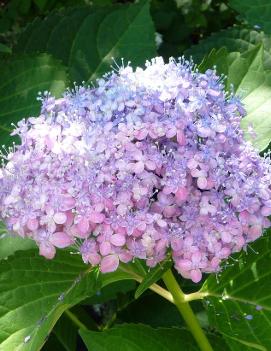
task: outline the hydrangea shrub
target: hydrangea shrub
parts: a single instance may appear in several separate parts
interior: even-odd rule
[[[253,6],[253,17],[245,6],[243,16],[249,22],[225,30],[226,23],[234,18],[234,12],[224,4],[200,4],[197,0],[168,6],[169,0],[163,2],[143,1],[102,7],[106,2],[56,11],[28,25],[16,39],[12,49],[3,53],[0,80],[0,126],[2,142],[0,177],[0,351],[35,351],[40,350],[151,351],[195,350],[210,351],[269,350],[271,346],[271,280],[270,259],[271,173],[269,143],[271,139],[271,118],[270,37],[252,20],[259,17],[257,6]],[[205,56],[202,62],[193,63],[193,57],[184,57],[183,52],[192,52],[196,59]],[[237,0],[230,4],[242,14],[243,5]],[[176,26],[177,22],[186,26],[187,32],[180,33]],[[195,19],[200,15],[206,18],[207,28]],[[225,29],[209,37],[212,28]],[[217,22],[214,13],[224,19]],[[190,50],[191,42],[200,42]],[[271,6],[264,4],[268,12]],[[209,50],[215,44],[216,50]]]

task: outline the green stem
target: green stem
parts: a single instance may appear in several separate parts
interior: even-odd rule
[[[175,304],[182,316],[189,328],[199,347],[201,351],[213,351],[212,347],[209,342],[200,325],[194,313],[189,304],[186,300],[186,296],[181,289],[170,269],[163,275],[163,279],[166,286],[171,293],[173,297]]]
[[[201,300],[208,296],[209,294],[206,292],[196,291],[198,292],[187,294],[185,294],[185,302],[188,302],[196,300]]]
[[[87,331],[88,329],[77,317],[76,315],[69,310],[67,308],[64,313],[68,316],[75,325],[80,329],[85,330]]]

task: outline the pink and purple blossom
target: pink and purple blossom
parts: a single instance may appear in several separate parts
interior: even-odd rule
[[[41,255],[51,259],[55,256],[56,248],[78,247],[85,263],[99,266],[102,272],[116,271],[120,262],[128,262],[136,258],[144,259],[151,268],[163,260],[171,252],[175,267],[182,276],[196,282],[200,281],[204,272],[218,272],[222,261],[262,235],[263,229],[271,226],[268,218],[271,214],[271,171],[269,161],[260,157],[250,142],[245,141],[240,125],[245,110],[238,98],[224,91],[223,82],[213,69],[200,74],[191,63],[182,59],[177,62],[172,59],[166,65],[160,57],[146,63],[146,69],[125,67],[98,80],[95,87],[79,87],[72,91],[67,91],[61,99],[56,99],[48,94],[43,97],[40,117],[21,120],[14,131],[21,138],[21,144],[10,150],[0,171],[0,214],[10,230],[23,237],[29,237],[36,241]]]

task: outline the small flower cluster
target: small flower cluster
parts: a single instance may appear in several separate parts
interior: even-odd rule
[[[259,237],[264,229],[270,226],[268,217],[271,213],[271,173],[269,163],[259,156],[250,143],[245,141],[240,126],[240,122],[245,112],[239,100],[231,94],[225,94],[223,83],[214,70],[208,70],[203,74],[199,73],[190,62],[181,59],[176,63],[172,58],[166,65],[160,57],[146,63],[146,69],[137,68],[134,72],[130,66],[120,68],[119,72],[109,74],[98,80],[96,88],[78,87],[73,91],[67,91],[61,99],[56,99],[48,94],[43,97],[40,117],[20,121],[14,132],[21,138],[21,144],[6,156],[7,160],[0,170],[0,212],[9,229],[24,237],[29,237],[35,240],[42,256],[52,259],[57,249],[77,245],[85,263],[99,266],[102,273],[116,270],[120,262],[128,262],[136,258],[145,259],[148,266],[152,267],[164,260],[168,252],[172,253],[175,267],[182,276],[197,282],[201,280],[203,272],[218,272],[221,261]]]

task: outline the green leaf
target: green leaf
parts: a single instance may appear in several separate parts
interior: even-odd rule
[[[2,43],[0,43],[0,51],[1,53],[5,53],[10,54],[12,52],[11,48],[6,45]]]
[[[26,54],[40,52],[44,52],[48,51],[46,47],[48,41],[55,27],[60,21],[63,17],[62,12],[53,12],[43,20],[41,18],[37,17],[29,24],[26,27],[20,34],[18,38],[17,43],[13,49],[14,53],[24,53]],[[67,37],[63,44],[64,48],[66,42],[68,38]]]
[[[16,251],[27,250],[35,247],[36,246],[34,241],[29,239],[24,239],[14,235],[8,234],[2,234],[0,237],[0,260],[5,259],[10,256],[14,254]]]
[[[256,0],[258,1],[252,0],[229,0],[229,5],[234,9],[241,14],[241,15],[250,25],[259,27],[267,33],[271,33],[271,24],[270,20],[271,16],[271,4],[270,0]]]
[[[176,328],[161,328],[155,329],[146,325],[138,324],[124,324],[102,332],[86,331],[80,329],[80,334],[84,341],[89,351],[152,351],[156,350],[163,351],[174,351],[178,350],[191,351],[198,351],[198,348],[189,332],[188,331]]]
[[[142,65],[146,59],[156,56],[154,27],[149,12],[149,1],[141,1],[135,4],[101,7],[94,10],[90,7],[64,11],[52,14],[48,16],[43,20],[35,20],[32,24],[27,27],[25,31],[18,40],[18,45],[14,48],[15,52],[33,53],[34,52],[47,52],[60,59],[69,67],[71,79],[80,83],[83,81],[89,82],[112,70],[112,56],[121,65],[121,59],[123,56],[125,65],[130,60],[133,66]]]
[[[247,138],[250,139],[254,146],[261,151],[265,149],[269,145],[271,138],[271,117],[270,113],[271,103],[271,70],[264,70],[263,63],[263,50],[261,46],[258,50],[256,48],[246,56],[245,53],[233,68],[232,72],[233,76],[241,69],[243,58],[248,62],[250,62],[247,72],[244,74],[236,92],[242,99],[247,111],[247,116],[243,119],[241,124]],[[251,138],[247,132],[249,125],[252,125],[256,133],[256,138]]]
[[[83,266],[79,257],[74,256],[61,252],[54,261],[48,261],[40,257],[33,251],[26,251],[28,252],[18,253],[1,264],[0,269],[0,280],[1,284],[0,303],[1,307],[0,314],[0,349],[9,351],[20,350],[39,350],[48,334],[57,320],[65,309],[69,307],[80,299],[80,294],[85,295],[92,294],[95,290],[97,286],[97,281],[94,272],[88,275],[82,276],[81,280],[77,282],[81,276],[82,272],[88,268]]]
[[[0,260],[5,259],[9,256],[13,254],[17,251],[24,250],[26,250],[37,247],[34,241],[30,239],[26,238],[22,238],[18,236],[8,232],[3,222],[0,221]]]
[[[258,45],[254,49],[241,53],[231,53],[227,55],[226,49],[214,50],[205,58],[200,66],[200,69],[212,68],[215,62],[219,74],[223,73],[227,75],[226,84],[226,89],[229,90],[231,84],[233,85],[236,95],[240,97],[247,111],[247,115],[242,121],[241,125],[245,133],[245,137],[252,142],[255,147],[260,151],[264,150],[268,146],[271,139],[271,117],[270,113],[271,105],[271,70],[265,70],[263,62],[263,47]],[[256,133],[256,137],[250,135],[248,127],[252,126]]]
[[[209,276],[201,290],[207,296],[205,302],[209,318],[210,325],[222,333],[229,346],[232,351],[255,350],[269,351],[271,343],[271,272],[270,268],[271,246],[270,233],[260,239],[253,245],[253,249],[248,248],[249,254],[243,253],[229,263],[229,267],[220,274],[217,281],[214,275]]]
[[[37,254],[35,250],[30,250],[19,252],[0,263],[0,351],[39,351],[47,337],[56,322],[64,311],[97,292],[103,287],[115,281],[123,279],[131,279],[130,275],[123,272],[116,272],[97,276],[97,270],[91,270],[89,266],[85,265],[79,255],[73,255],[64,251],[59,252],[54,260],[47,260]]]
[[[189,49],[184,52],[187,57],[192,56],[194,62],[199,63],[203,60],[204,56],[208,54],[212,49],[220,49],[222,46],[226,48],[228,52],[238,52],[242,53],[255,48],[258,44],[263,44],[264,50],[264,65],[266,69],[271,69],[271,37],[255,30],[248,29],[241,26],[235,26],[219,32],[214,33],[200,41],[199,44],[193,46]]]
[[[108,70],[112,62],[110,58],[115,57],[118,61],[122,56],[126,62],[130,60],[133,66],[144,64],[146,59],[150,58],[156,55],[154,34],[154,27],[149,12],[149,1],[141,1],[140,3],[121,8],[109,14],[100,24],[97,34],[97,50],[99,58],[95,66],[89,66],[88,81],[95,79]],[[87,55],[85,63],[89,63],[88,57]]]
[[[23,57],[15,58],[2,63],[0,70],[0,128],[1,144],[11,144],[11,139],[9,135],[11,130],[11,123],[22,119],[29,116],[36,116],[40,108],[40,103],[37,99],[38,92],[47,90],[56,96],[60,96],[64,90],[67,82],[66,69],[56,60],[46,54],[30,57]]]
[[[199,71],[204,73],[207,69],[216,67],[216,69],[219,73],[221,76],[222,74],[227,75],[229,72],[229,68],[232,61],[234,59],[238,56],[238,53],[234,52],[229,54],[229,53],[225,47],[221,47],[223,48],[217,49],[219,50],[213,49],[206,55],[198,66]],[[228,83],[227,82],[227,78],[226,76],[224,82]],[[226,90],[228,88],[227,84],[226,86]]]
[[[171,268],[172,264],[172,260],[165,260],[154,268],[150,270],[144,278],[143,280],[138,287],[135,293],[135,297],[136,299],[142,295],[150,286],[158,281],[167,270]]]

